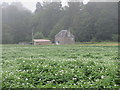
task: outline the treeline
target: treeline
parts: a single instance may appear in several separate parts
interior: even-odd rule
[[[33,30],[34,38],[44,38],[52,40],[54,40],[54,37],[60,30],[65,29],[69,30],[75,35],[75,39],[77,42],[104,41],[117,41],[118,39],[118,3],[116,2],[103,2],[105,3],[99,2],[88,2],[90,3],[84,5],[83,3],[79,2],[68,2],[68,5],[67,5],[63,7],[61,3],[62,2],[42,2],[44,3],[37,2],[36,6],[36,10],[32,13],[28,10],[22,6],[22,4],[18,2],[9,4],[5,3],[2,3],[2,42],[5,43],[17,43],[26,41],[30,42],[32,39],[32,32]]]

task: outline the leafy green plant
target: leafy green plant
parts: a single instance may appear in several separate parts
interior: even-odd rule
[[[67,45],[63,46],[55,46],[51,45],[47,46],[27,46],[7,45],[3,45],[3,53],[2,58],[3,56],[2,65],[3,69],[2,76],[3,74],[2,83],[3,88],[120,88],[119,83],[120,85],[118,62],[118,57],[116,51],[117,53],[118,48],[115,46],[110,46],[106,47],[100,46],[81,46],[77,45],[71,46]]]

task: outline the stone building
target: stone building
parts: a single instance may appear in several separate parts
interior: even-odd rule
[[[55,41],[56,45],[60,45],[71,44],[75,44],[75,38],[73,34],[68,30],[62,30],[57,34],[55,36]]]

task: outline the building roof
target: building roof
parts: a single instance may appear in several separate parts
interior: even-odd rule
[[[35,39],[32,41],[38,42],[49,41],[51,40],[43,39]]]
[[[57,35],[56,33],[55,37],[64,37],[69,35],[70,37],[74,37],[73,34],[71,34],[69,30],[61,30]]]

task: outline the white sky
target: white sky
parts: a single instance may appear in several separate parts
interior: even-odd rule
[[[36,3],[39,2],[46,1],[44,2],[49,2],[51,0],[2,0],[2,2],[8,2],[6,3],[16,2],[20,2],[24,5],[23,6],[32,11],[34,11],[36,7]],[[59,0],[63,2],[61,3],[64,5],[66,5],[66,1],[68,0]],[[85,5],[89,0],[84,0],[84,1]],[[56,1],[58,0],[53,0]],[[83,0],[79,0],[82,1],[83,1]],[[77,0],[73,0],[75,1]]]
[[[2,0],[2,2],[9,2],[7,3],[16,2],[20,2],[24,5],[23,6],[32,11],[34,11],[36,7],[36,3],[38,2],[42,2],[43,1],[48,2],[52,0]],[[95,2],[118,2],[120,0],[80,0],[78,1],[82,1],[86,4],[88,1]],[[62,4],[65,5],[66,5],[66,1],[69,1],[67,0],[59,0],[61,1],[62,1]],[[72,0],[70,1],[75,2],[77,0]],[[54,0],[54,1],[58,1],[58,0]]]

